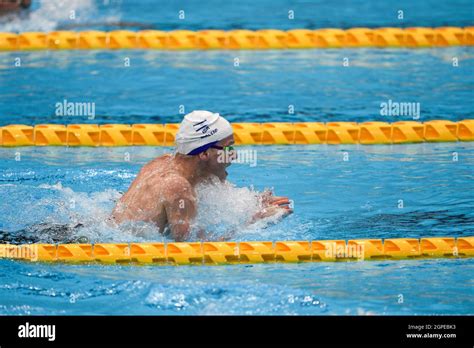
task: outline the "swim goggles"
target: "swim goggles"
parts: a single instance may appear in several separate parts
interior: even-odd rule
[[[214,148],[219,150],[230,151],[234,151],[234,147],[232,146],[224,146],[224,147],[216,145],[218,141],[215,141],[197,148],[187,154],[188,155],[198,155],[198,154],[203,152],[210,148]]]
[[[234,151],[234,147],[230,145],[228,146],[223,146],[213,145],[210,147],[215,149],[222,150],[223,150],[227,152]]]

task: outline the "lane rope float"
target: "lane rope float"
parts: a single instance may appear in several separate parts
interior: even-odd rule
[[[105,32],[101,31],[56,31],[47,33],[41,32],[24,32],[19,34],[6,32],[0,33],[0,51],[32,50],[89,49],[155,49],[159,50],[208,49],[295,49],[314,48],[399,47],[413,48],[457,46],[469,46],[474,45],[474,26],[468,27],[440,27],[436,28],[422,27],[400,28],[391,27],[379,28],[354,28],[346,30],[333,28],[311,30],[307,29],[297,29],[285,31],[272,29],[258,30],[233,30],[229,31],[217,30],[206,30],[198,31],[182,30],[170,31],[146,30],[137,32],[121,30]]]
[[[330,122],[326,123],[314,122],[286,123],[281,122],[265,123],[232,123],[236,145],[276,145],[309,144],[393,144],[408,143],[474,141],[474,120],[468,119],[457,122],[446,120],[434,120],[425,122],[405,121],[391,123],[381,122]],[[31,146],[174,146],[176,132],[179,128],[179,124],[106,124],[102,125],[90,124],[74,124],[68,125],[43,124],[35,126],[19,125],[9,125],[0,127],[0,146],[6,147]]]
[[[221,264],[283,262],[312,262],[421,259],[434,258],[474,258],[474,236],[466,237],[447,237],[379,239],[340,240],[300,241],[279,241],[275,242],[265,241],[229,242],[123,243],[71,244],[28,244],[22,245],[0,244],[0,258],[4,258],[38,262],[91,263],[122,264],[154,264],[161,265],[172,264],[177,265],[198,264]]]

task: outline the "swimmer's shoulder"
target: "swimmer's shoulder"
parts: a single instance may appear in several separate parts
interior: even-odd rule
[[[164,154],[164,155],[157,157],[152,160],[145,165],[149,165],[166,162],[171,164],[172,163],[173,155],[171,154]]]
[[[167,154],[154,159],[143,167],[141,171],[146,178],[149,184],[153,187],[160,186],[162,189],[178,191],[185,190],[192,190],[192,186],[188,180],[180,173],[179,169],[174,166],[172,162],[173,154]]]
[[[145,173],[151,172],[159,174],[159,175],[168,171],[173,168],[172,161],[172,155],[170,154],[165,154],[165,155],[155,158],[143,166],[140,171],[140,174]]]
[[[176,188],[181,187],[192,187],[192,186],[188,180],[181,174],[177,171],[176,170],[172,170],[168,172],[163,174],[161,178],[161,179],[163,183],[170,187]]]
[[[160,183],[163,196],[171,198],[184,197],[190,198],[195,196],[194,188],[188,180],[178,172],[170,172],[162,176]]]

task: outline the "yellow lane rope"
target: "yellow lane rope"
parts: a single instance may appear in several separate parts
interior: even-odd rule
[[[96,262],[116,264],[222,264],[245,263],[285,262],[390,260],[409,259],[446,258],[470,258],[474,256],[474,236],[467,237],[434,237],[417,239],[413,238],[379,239],[343,240],[295,241],[279,241],[275,242],[261,241],[235,242],[145,243],[53,244],[34,244],[18,245],[4,244],[0,245],[0,258],[18,259],[36,262],[46,262],[87,263]]]
[[[402,28],[355,28],[346,30],[330,28],[313,30],[305,29],[297,29],[285,31],[270,29],[253,31],[247,30],[233,30],[229,31],[215,30],[192,31],[186,30],[167,31],[149,30],[135,32],[122,30],[106,32],[98,31],[58,31],[46,33],[40,32],[25,32],[20,34],[4,32],[0,34],[0,51],[60,49],[147,49],[170,50],[193,49],[287,49],[310,48],[377,47],[385,48],[390,47],[405,47],[410,48],[456,46],[466,46],[474,45],[474,27],[442,27],[434,28],[424,27]]]
[[[283,123],[279,122],[269,123],[232,123],[236,144],[243,145],[278,145],[301,144],[390,144],[432,142],[474,141],[474,120],[466,120],[455,122],[444,120],[434,120],[425,122],[405,121],[391,123],[379,122],[335,122],[323,123],[317,122]],[[36,126],[18,125],[9,125],[0,127],[0,146],[6,147],[27,146],[157,146],[173,146],[179,124],[136,124],[132,125],[116,124],[95,125],[91,124],[75,124],[67,125],[45,124]]]

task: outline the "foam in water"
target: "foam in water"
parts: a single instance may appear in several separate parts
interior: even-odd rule
[[[120,197],[120,193],[116,190],[110,189],[103,191],[90,193],[80,192],[76,192],[67,187],[63,187],[61,183],[53,185],[40,185],[40,188],[54,190],[60,195],[53,200],[51,198],[40,200],[39,205],[47,204],[55,207],[55,213],[45,217],[40,223],[45,222],[50,224],[59,223],[66,223],[72,225],[82,224],[84,227],[77,231],[78,235],[87,237],[92,241],[102,241],[106,240],[123,241],[127,236],[123,235],[122,231],[116,229],[107,222],[109,215],[114,204]]]
[[[268,218],[260,220],[255,223],[250,223],[254,215],[263,208],[259,192],[255,191],[253,187],[247,188],[239,188],[228,182],[221,182],[217,179],[209,183],[203,184],[196,186],[196,191],[198,203],[198,214],[195,222],[193,226],[195,230],[201,228],[205,229],[210,239],[220,238],[231,239],[241,232],[247,229],[262,228],[266,227],[269,223],[274,222],[280,218],[281,214]]]
[[[53,31],[61,24],[75,24],[84,22],[96,15],[96,9],[93,0],[47,0],[43,1],[33,1],[31,9],[21,13],[11,13],[0,18],[0,31],[11,32],[42,31]]]
[[[72,226],[82,224],[81,228],[74,231],[74,237],[85,236],[92,242],[104,242],[108,241],[119,242],[162,241],[166,239],[154,224],[142,222],[128,222],[116,227],[108,221],[111,212],[116,203],[121,197],[121,193],[113,189],[93,193],[76,192],[70,188],[63,187],[61,183],[53,185],[41,185],[37,188],[55,191],[54,198],[50,197],[37,201],[36,205],[41,206],[47,205],[52,206],[53,213],[49,212],[47,216],[38,216],[38,223],[57,224],[62,224],[66,223]],[[223,183],[217,180],[210,183],[198,185],[196,189],[198,204],[198,213],[195,221],[192,226],[192,232],[190,240],[198,240],[198,230],[205,230],[206,240],[234,239],[249,232],[254,233],[281,219],[281,214],[260,220],[255,223],[250,224],[251,219],[262,207],[262,202],[259,193],[252,188],[239,188],[228,182]]]

